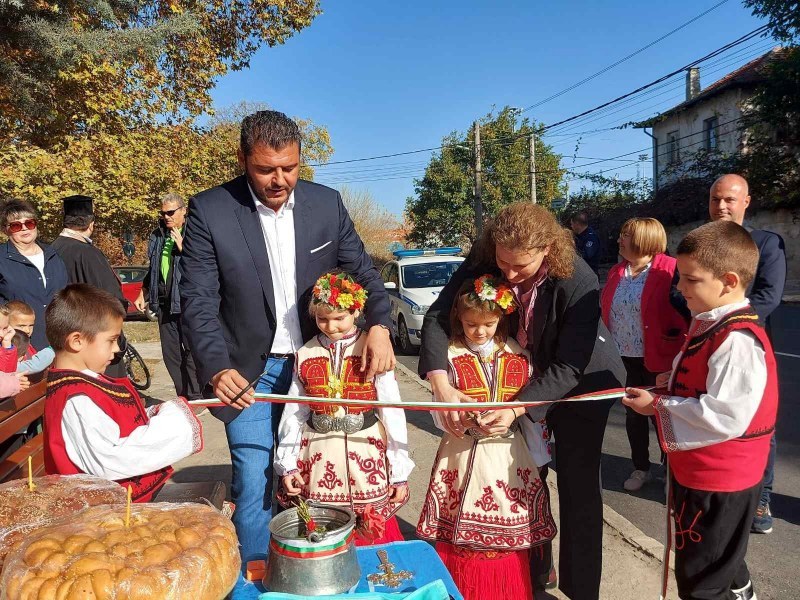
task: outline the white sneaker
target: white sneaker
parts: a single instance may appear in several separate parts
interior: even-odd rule
[[[735,596],[737,600],[757,600],[757,597],[754,591],[752,581],[748,581],[748,583],[743,588],[730,590]]]
[[[643,487],[644,483],[651,479],[650,471],[635,470],[625,482],[623,486],[625,490],[633,492],[638,491]]]

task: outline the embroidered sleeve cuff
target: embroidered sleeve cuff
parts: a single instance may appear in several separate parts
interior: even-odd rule
[[[203,450],[204,444],[202,428],[202,424],[194,413],[191,406],[189,406],[185,398],[179,396],[175,401],[175,405],[179,408],[186,418],[192,429],[192,454],[200,453]]]
[[[657,425],[659,445],[665,454],[678,450],[673,428],[672,423],[671,416],[664,402],[669,396],[662,394],[658,394],[654,396],[653,407],[655,411],[655,416]]]

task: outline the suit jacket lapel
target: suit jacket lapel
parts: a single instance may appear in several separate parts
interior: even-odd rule
[[[238,204],[235,211],[245,242],[248,248],[254,264],[266,300],[273,317],[276,312],[275,307],[274,292],[268,254],[263,232],[258,214],[245,178],[241,177],[243,189],[235,195]]]
[[[532,334],[531,338],[534,357],[536,354],[536,350],[540,343],[550,310],[552,306],[553,291],[554,285],[552,279],[547,278],[538,290],[532,317]]]
[[[304,192],[302,181],[299,181],[294,190],[295,261],[296,271],[296,289],[297,299],[299,300],[304,290],[305,286],[300,283],[305,281],[307,277],[307,259],[309,256],[311,248],[311,240],[308,234],[308,231],[304,224],[308,223],[312,218],[311,211],[311,207]]]

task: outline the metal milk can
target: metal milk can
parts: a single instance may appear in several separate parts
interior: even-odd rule
[[[271,537],[263,584],[268,591],[310,596],[339,594],[347,591],[357,584],[360,574],[355,545],[356,514],[347,507],[309,503],[310,513],[316,524],[325,527],[325,533],[312,535],[311,541],[305,537],[305,524],[299,517],[296,510],[288,509],[272,519],[269,525]]]

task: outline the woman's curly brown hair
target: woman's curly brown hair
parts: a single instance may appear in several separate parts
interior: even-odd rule
[[[502,209],[485,229],[480,244],[479,259],[482,264],[496,265],[494,248],[498,245],[513,251],[527,251],[542,250],[549,245],[549,253],[545,259],[548,266],[549,276],[559,279],[569,278],[573,273],[576,253],[574,238],[572,232],[561,226],[549,210],[540,205],[523,202],[517,202],[509,205]]]

